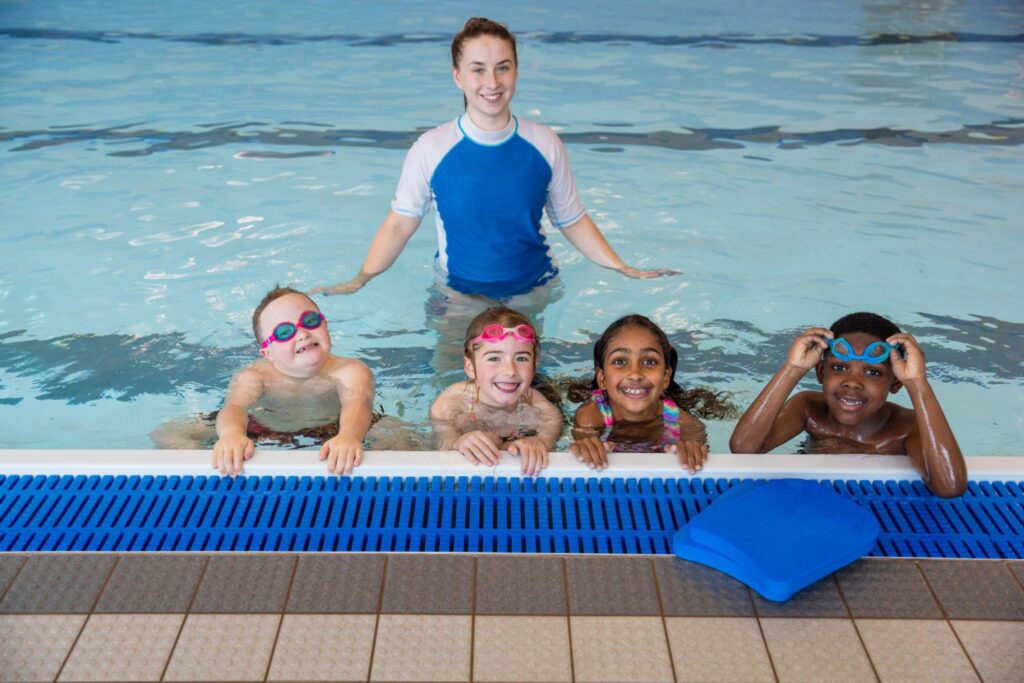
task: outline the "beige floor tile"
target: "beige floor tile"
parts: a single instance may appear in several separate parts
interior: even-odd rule
[[[86,618],[86,615],[0,615],[0,681],[52,681],[57,675]]]
[[[761,623],[767,645],[780,681],[876,681],[875,675],[851,620],[842,619],[787,618],[771,619],[762,618]]]
[[[665,619],[677,678],[681,682],[714,681],[773,682],[775,678],[756,619],[740,617],[671,617]]]
[[[1019,683],[1024,676],[1024,622],[952,621],[953,626],[967,652],[985,683]]]
[[[572,680],[567,617],[519,616],[477,616],[475,621],[473,672],[475,681],[496,682],[531,682],[540,681],[553,683]]]
[[[571,617],[571,638],[576,680],[582,682],[595,682],[672,681],[673,675],[662,617]]]
[[[470,672],[472,617],[465,615],[381,615],[378,626],[371,676],[372,681],[469,681]]]
[[[892,620],[858,619],[856,623],[868,652],[882,682],[895,681],[928,681],[934,683],[949,681],[978,681],[977,676],[948,623],[944,621],[920,620]]]
[[[94,614],[88,620],[60,675],[60,681],[159,681],[184,619],[184,614]]]
[[[273,654],[268,680],[276,681],[317,680],[365,680],[368,674],[376,621],[376,615],[285,615]]]
[[[215,681],[228,680],[260,680],[264,678],[280,620],[280,614],[266,614],[224,615],[218,614],[190,614],[187,618],[165,674],[165,680]]]

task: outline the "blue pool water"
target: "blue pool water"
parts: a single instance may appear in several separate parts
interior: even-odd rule
[[[621,256],[636,265],[676,267],[683,276],[655,281],[627,281],[587,263],[557,235],[549,239],[563,272],[544,309],[542,370],[553,377],[585,374],[592,342],[612,319],[632,310],[650,314],[679,347],[683,383],[722,389],[742,408],[775,370],[795,332],[861,308],[884,313],[919,336],[928,355],[930,376],[967,454],[1019,453],[1024,429],[1024,280],[1020,276],[1020,218],[1024,213],[1024,6],[1014,0],[795,2],[776,7],[738,0],[682,7],[676,2],[622,3],[303,3],[300,10],[269,1],[112,4],[96,1],[0,3],[0,254],[0,448],[149,447],[148,431],[169,418],[217,407],[230,374],[254,355],[248,317],[263,292],[277,282],[303,287],[340,281],[354,273],[394,191],[405,150],[420,131],[458,115],[462,99],[451,83],[447,42],[471,12],[505,20],[520,38],[520,79],[513,111],[557,128],[567,145],[582,198]],[[384,410],[416,422],[452,374],[440,374],[432,291],[433,216],[429,216],[393,270],[353,297],[324,300],[338,353],[360,357],[376,370]],[[732,421],[710,423],[711,448],[725,451]]]

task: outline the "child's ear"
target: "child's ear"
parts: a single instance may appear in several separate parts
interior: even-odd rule
[[[464,363],[464,371],[467,377],[471,380],[475,380],[475,368],[473,364],[473,360],[469,357],[465,356],[463,357]]]
[[[821,384],[823,384],[824,366],[824,360],[820,360],[815,367],[817,381]]]
[[[595,376],[598,386],[602,390],[606,390],[605,381],[605,377],[602,369],[598,368],[595,372]]]
[[[260,356],[264,358],[265,359],[269,360],[269,347],[265,347],[267,348],[261,348],[259,352]]]
[[[899,392],[903,385],[900,381],[894,378],[891,385],[889,390],[891,394],[895,394]]]

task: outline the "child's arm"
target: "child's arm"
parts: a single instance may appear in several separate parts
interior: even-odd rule
[[[243,461],[254,456],[254,445],[247,435],[248,417],[248,408],[263,395],[262,375],[255,369],[248,367],[236,373],[229,384],[224,405],[217,414],[216,427],[218,439],[215,443],[212,451],[211,466],[219,471],[221,475],[234,476],[243,472]]]
[[[890,355],[894,376],[906,387],[914,407],[915,426],[908,435],[905,444],[907,453],[920,473],[925,485],[935,494],[944,497],[960,496],[967,487],[967,476],[966,465],[957,442],[935,395],[926,378],[924,354],[911,334],[899,333],[887,339],[888,344],[900,344],[906,356],[902,358],[898,352]]]
[[[464,413],[464,403],[460,395],[465,391],[464,385],[457,384],[448,388],[436,399],[429,412],[433,428],[439,440],[438,450],[456,450],[474,464],[496,465],[500,460],[500,451],[501,441],[496,433],[482,430],[477,430],[461,433],[455,427],[456,419]]]
[[[611,444],[601,440],[599,435],[605,427],[604,420],[599,409],[591,400],[581,405],[575,414],[572,432],[573,441],[569,448],[578,460],[585,463],[588,468],[602,470],[608,467],[608,452],[611,448]]]
[[[779,369],[740,419],[730,439],[730,450],[734,453],[763,453],[787,441],[803,431],[806,425],[807,392],[799,394],[787,403],[787,398],[805,374],[819,362],[828,346],[825,340],[833,337],[832,331],[824,328],[811,328],[795,338],[790,347],[786,363]]]
[[[339,419],[339,433],[324,443],[319,451],[319,460],[327,460],[328,472],[338,474],[351,474],[353,468],[362,462],[363,451],[362,444],[370,425],[375,387],[373,374],[366,365],[359,361],[348,359],[333,374],[338,381],[338,395],[342,407]]]
[[[538,391],[532,389],[530,406],[537,411],[537,423],[533,425],[523,425],[535,428],[537,435],[513,440],[507,445],[508,453],[521,457],[521,474],[528,476],[534,476],[547,467],[549,451],[553,450],[561,433],[562,423],[562,416],[560,411]]]

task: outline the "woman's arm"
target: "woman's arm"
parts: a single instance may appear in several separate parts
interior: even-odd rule
[[[665,268],[653,269],[639,269],[626,265],[610,245],[588,214],[584,214],[581,219],[572,225],[563,229],[562,232],[574,247],[588,259],[600,266],[614,270],[628,277],[641,279],[645,279],[669,275],[678,275],[679,271]]]
[[[310,294],[324,294],[328,295],[349,294],[357,291],[375,277],[391,267],[403,250],[411,236],[419,227],[422,217],[409,216],[390,211],[378,230],[360,270],[354,278],[346,282],[333,285],[316,287],[310,290]]]

